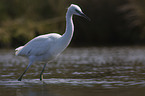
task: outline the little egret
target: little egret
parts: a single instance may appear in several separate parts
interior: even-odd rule
[[[58,34],[54,33],[43,35],[39,35],[41,36],[36,37],[23,46],[21,46],[15,49],[16,51],[16,56],[25,56],[29,58],[29,64],[25,70],[22,74],[18,79],[18,81],[21,81],[22,78],[25,73],[32,64],[37,61],[41,61],[45,62],[45,64],[41,72],[40,77],[40,81],[43,80],[43,73],[46,65],[48,61],[52,60],[53,59],[59,55],[69,44],[72,38],[74,30],[73,20],[72,19],[73,15],[76,15],[84,17],[87,19],[89,19],[82,11],[80,7],[78,5],[72,4],[71,4],[68,9],[66,15],[66,28],[65,32],[62,36]]]

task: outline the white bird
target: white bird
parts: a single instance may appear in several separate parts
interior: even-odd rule
[[[45,62],[45,64],[41,72],[40,77],[40,82],[43,78],[43,73],[46,65],[48,61],[52,60],[60,54],[69,44],[72,38],[74,30],[73,19],[72,21],[73,14],[76,15],[86,17],[84,18],[89,19],[82,11],[80,7],[78,5],[72,4],[71,4],[68,9],[66,15],[66,29],[64,34],[62,35],[54,33],[43,35],[39,35],[41,36],[36,37],[23,46],[21,46],[15,49],[16,51],[16,56],[25,56],[29,58],[29,64],[25,70],[22,74],[18,79],[18,81],[21,81],[22,78],[25,73],[32,64],[37,61],[41,61]]]

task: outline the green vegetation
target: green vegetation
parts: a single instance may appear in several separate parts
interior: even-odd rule
[[[145,1],[143,0],[87,0],[46,0],[33,0],[1,0],[0,3],[0,46],[1,48],[10,47],[16,47],[24,44],[36,36],[43,34],[54,32],[59,32],[57,33],[63,34],[63,33],[65,29],[65,18],[66,8],[72,3],[78,4],[82,9],[87,16],[91,18],[91,22],[88,22],[87,20],[74,16],[75,28],[75,33],[71,45],[75,46],[98,45],[115,45],[138,44],[144,44],[145,42],[145,29],[144,24],[145,26]]]

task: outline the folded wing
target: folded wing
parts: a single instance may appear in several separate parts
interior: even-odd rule
[[[53,42],[52,38],[50,38],[46,36],[41,36],[37,37],[28,42],[26,45],[18,47],[17,49],[16,47],[16,54],[15,52],[16,56],[21,55],[23,56],[24,54],[26,56],[35,55],[35,56],[43,54],[48,51],[50,47]]]

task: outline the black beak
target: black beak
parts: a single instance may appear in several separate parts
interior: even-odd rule
[[[79,15],[85,18],[89,21],[91,21],[91,19],[83,13],[82,13]]]

